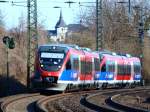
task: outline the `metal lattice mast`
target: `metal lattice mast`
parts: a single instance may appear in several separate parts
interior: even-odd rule
[[[96,32],[96,50],[102,49],[103,47],[103,41],[102,30],[103,26],[102,21],[102,0],[96,0],[96,26],[97,24],[96,29],[97,29]]]
[[[35,73],[34,72],[34,68],[35,52],[36,51],[38,44],[38,40],[37,25],[37,0],[29,0],[27,1],[28,11],[28,21],[27,26],[28,24],[27,28],[28,28],[27,34],[28,38],[27,51],[27,86],[29,89],[30,85],[30,78],[31,74]]]

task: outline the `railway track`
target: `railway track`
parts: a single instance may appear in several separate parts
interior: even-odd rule
[[[106,90],[97,90],[87,91],[75,92],[62,94],[46,97],[36,102],[36,111],[41,112],[46,112],[50,111],[48,112],[56,111],[54,112],[65,111],[72,112],[76,111],[80,111],[82,112],[82,110],[87,111],[94,111],[89,109],[85,109],[87,107],[84,107],[84,110],[81,106],[82,105],[80,104],[85,105],[85,97],[90,96],[92,94],[100,93],[102,94],[106,92],[107,94],[109,90],[110,91],[114,92],[117,89],[108,89]],[[108,112],[108,109],[107,109],[103,107],[99,110],[106,111]],[[81,110],[75,110],[77,109],[73,110],[75,109],[72,109],[77,107],[82,108]],[[109,109],[109,111],[111,110],[112,112],[116,112],[116,110],[114,109]],[[65,104],[63,100],[65,99],[67,103],[68,102],[70,103],[66,104]],[[92,108],[97,108],[93,105],[91,105]],[[75,100],[76,101],[78,102],[77,106],[75,106],[76,104]],[[70,102],[69,99],[73,100]],[[71,105],[72,107],[68,106]],[[70,104],[73,103],[75,104]],[[76,98],[73,98],[74,97]],[[54,103],[51,103],[52,102]]]
[[[34,110],[33,105],[34,105],[33,103],[37,100],[44,97],[44,96],[37,93],[38,94],[27,94],[17,95],[5,98],[2,102],[1,105],[0,111],[3,112],[25,112],[29,111],[32,112]]]
[[[142,89],[144,88],[141,88],[137,89],[126,89],[111,91],[101,92],[101,93],[90,95],[92,96],[84,97],[85,98],[81,99],[81,103],[91,109],[97,111],[102,111],[106,112],[110,111],[114,112],[118,112],[122,111],[127,112],[148,112],[148,110],[147,110],[136,108],[129,106],[126,105],[115,101],[113,100],[115,99],[121,95],[126,94],[135,94],[145,91],[150,91],[150,90],[146,88]],[[95,100],[100,99],[97,101]],[[122,93],[124,94],[119,94]]]
[[[55,110],[53,106],[50,111],[49,109],[48,111],[47,106],[48,102],[49,102],[59,99],[63,98],[69,95],[73,95],[70,93],[65,93],[66,94],[51,95],[53,96],[46,97],[36,102],[36,111],[38,112],[42,112],[55,111],[56,109]]]
[[[130,94],[134,91],[135,92],[147,90],[146,88],[142,89],[143,88],[138,88],[136,89],[122,89],[120,90],[114,89],[98,90],[84,91],[59,94],[52,94],[49,96],[39,94],[41,93],[33,94],[25,94],[13,96],[3,99],[3,101],[0,100],[2,102],[1,105],[1,112],[45,112],[54,112],[52,111],[59,112],[63,111],[72,112],[76,111],[81,112],[89,112],[100,111],[107,112],[109,111],[114,112],[123,111],[121,110],[127,108],[125,111],[129,112],[128,107],[123,107],[121,103],[117,102],[116,99],[117,98],[122,94],[119,93]],[[100,101],[95,103],[95,98],[96,99],[97,99]],[[137,110],[140,112],[147,112],[145,111]],[[136,111],[131,109],[133,108],[131,108],[130,111],[131,112],[131,110],[134,112]],[[121,108],[116,108],[116,107],[120,107]]]
[[[69,98],[70,99],[77,95],[80,97],[81,96],[84,94],[84,95],[88,93],[92,92],[94,91],[84,91],[80,92],[76,92],[66,93],[55,95],[51,95],[53,96],[46,97],[36,102],[36,111],[39,112],[49,112],[47,111],[52,112],[56,111],[54,112],[65,111],[72,112],[72,110],[66,107],[66,105],[61,102],[61,100]],[[59,103],[58,104],[58,105],[56,104],[55,106],[55,102]],[[96,92],[95,89],[94,92]],[[80,104],[79,101],[78,104]]]
[[[150,92],[150,90],[146,90],[148,89],[140,91],[135,91],[124,93],[119,94],[109,97],[109,99],[107,101],[108,103],[116,108],[123,109],[126,111],[131,112],[131,111],[134,112],[146,112],[150,111],[149,109],[150,109],[150,108],[146,108],[148,109],[147,110],[140,107],[143,101],[140,100],[143,99],[143,98],[139,97],[140,94],[144,94],[145,95],[144,93],[146,93]],[[126,96],[128,95],[131,96],[129,95],[134,95],[135,96],[135,100],[139,103],[138,108],[137,106],[135,107],[128,104],[128,105],[124,103],[120,103],[122,102],[115,100],[117,99],[124,98],[122,97]],[[146,101],[148,96],[146,98],[145,96],[144,101]],[[149,105],[148,107],[150,107]]]

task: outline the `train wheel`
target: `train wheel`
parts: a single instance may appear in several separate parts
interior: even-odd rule
[[[97,86],[98,89],[102,88],[102,84],[100,83],[98,83]]]
[[[66,88],[66,91],[70,91],[74,88],[73,85],[74,84],[68,84]]]
[[[102,85],[102,89],[106,89],[108,84],[107,83],[103,83]]]
[[[141,80],[140,82],[140,86],[145,86],[145,80]]]
[[[135,88],[136,87],[135,83],[132,83],[130,86],[130,88]]]

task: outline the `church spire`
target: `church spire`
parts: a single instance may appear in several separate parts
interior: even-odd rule
[[[60,27],[65,27],[66,25],[63,19],[62,12],[62,8],[60,11],[60,16],[58,22],[57,22],[55,27],[56,29]]]
[[[60,17],[58,18],[62,19],[63,18],[62,15],[62,8],[60,11]]]

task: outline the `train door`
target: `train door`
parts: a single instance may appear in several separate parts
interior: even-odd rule
[[[118,72],[117,70],[117,78],[118,82],[122,81],[123,80],[124,70],[124,66],[122,62],[122,60],[120,60],[119,62],[118,60],[117,68]]]
[[[71,59],[69,58],[66,64],[66,70],[71,70],[72,66],[71,68],[72,62],[71,64]]]
[[[140,82],[141,78],[142,78],[141,75],[141,66],[140,62],[133,62],[134,70],[134,81],[139,82]]]
[[[78,55],[72,54],[68,60],[66,64],[66,71],[68,71],[70,76],[70,81],[74,81],[73,83],[77,83],[78,82],[74,82],[77,81],[80,73],[80,65],[79,56]]]
[[[81,84],[83,84],[85,80],[86,76],[85,75],[85,56],[83,55],[80,56],[79,65],[79,70],[80,74],[79,79]]]
[[[75,78],[73,79],[77,81],[80,73],[79,70],[80,70],[79,63],[79,56],[73,56],[72,59],[72,66],[73,72],[72,77]]]
[[[134,66],[133,61],[129,62],[131,63],[131,78],[130,79],[132,83],[134,79]]]
[[[117,64],[118,64],[116,58],[114,62],[115,66],[114,77],[114,83],[117,83],[117,79],[116,81],[117,77],[117,73],[118,69]]]
[[[127,65],[126,71],[127,69],[126,73],[128,77],[127,78],[128,81],[130,81],[132,77],[132,63],[130,62],[128,62]]]
[[[97,58],[92,57],[91,60],[91,65],[90,69],[91,67],[91,72],[90,85],[93,85],[94,83],[95,71],[95,65],[94,61],[96,60],[93,60]],[[97,66],[99,66],[98,64]]]
[[[105,80],[106,74],[106,62],[104,62],[101,66],[101,71],[100,78],[99,78],[102,83],[106,82],[106,78]]]
[[[85,71],[84,72],[84,77],[83,81],[84,79],[84,84],[87,89],[89,87],[93,76],[92,75],[92,67],[93,69],[92,64],[93,66],[92,61],[92,57],[87,54],[85,56],[84,65],[83,66]]]
[[[114,79],[115,67],[115,61],[111,60],[109,60],[107,61],[106,70],[106,81],[110,83],[112,83],[113,79]]]
[[[65,68],[63,72],[62,73],[62,74],[60,78],[61,80],[68,81],[68,83],[75,83],[73,81],[77,80],[77,75],[78,77],[77,72],[77,71],[79,67],[78,68],[79,64],[77,64],[78,62],[78,58],[74,58],[74,55],[71,55],[67,58],[66,63],[64,67]]]
[[[131,76],[131,63],[128,58],[125,58],[124,61],[124,77],[123,78],[124,82],[128,82],[130,80]]]
[[[100,76],[100,60],[96,58],[94,58],[94,63],[93,67],[94,71],[93,69],[94,73],[94,80],[97,82],[99,80]]]

